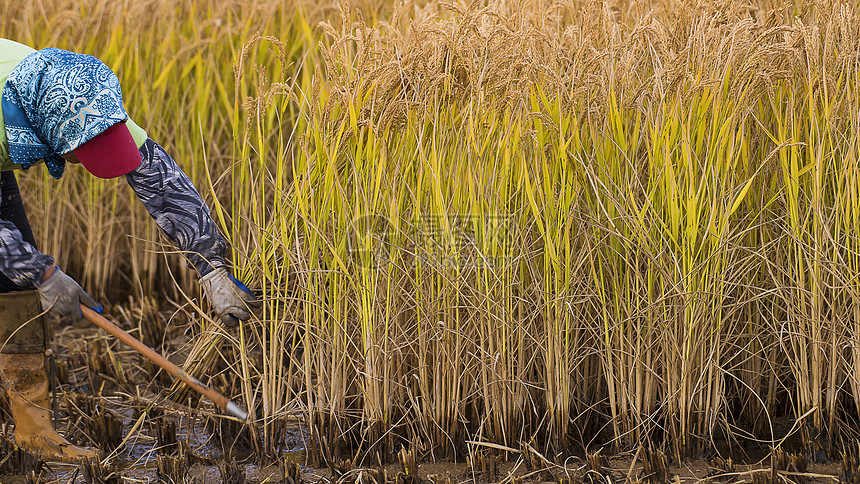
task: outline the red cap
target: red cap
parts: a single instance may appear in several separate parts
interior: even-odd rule
[[[138,147],[124,121],[113,125],[98,135],[83,144],[73,151],[84,167],[94,176],[105,179],[115,178],[126,174],[138,168],[141,163],[141,157]]]

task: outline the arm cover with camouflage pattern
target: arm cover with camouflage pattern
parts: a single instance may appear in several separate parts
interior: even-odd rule
[[[126,179],[156,223],[170,240],[182,251],[197,270],[201,277],[216,268],[225,267],[226,244],[218,232],[208,209],[190,180],[163,148],[151,139],[147,140],[140,149],[142,162],[139,168],[126,175]],[[23,240],[21,233],[12,222],[0,219],[0,271],[16,284],[22,287],[34,287],[34,282],[55,262],[51,256],[41,253],[32,245]]]
[[[201,277],[216,268],[226,267],[225,256],[227,247],[211,217],[209,209],[203,201],[191,181],[162,147],[151,139],[148,139],[140,149],[142,160],[140,167],[125,176],[129,184],[157,224],[165,234],[189,260]]]
[[[46,270],[54,264],[54,258],[40,252],[32,245],[24,240],[20,230],[10,221],[0,219],[0,271],[13,282],[23,288],[33,288],[36,280],[42,276]]]

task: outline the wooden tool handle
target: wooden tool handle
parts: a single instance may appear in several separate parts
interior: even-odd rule
[[[92,309],[81,304],[81,309],[83,316],[131,347],[145,357],[156,364],[169,373],[209,399],[219,407],[243,421],[249,416],[236,405],[223,395],[189,375],[180,368],[114,324]]]

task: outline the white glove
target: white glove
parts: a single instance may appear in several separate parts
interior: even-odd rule
[[[214,270],[201,278],[200,282],[207,297],[226,326],[231,327],[238,325],[239,321],[250,319],[250,308],[259,308],[261,304],[247,287],[223,268]]]
[[[82,319],[80,304],[90,307],[100,312],[101,306],[72,278],[64,273],[57,267],[47,280],[35,284],[40,294],[41,303],[43,311],[49,311],[63,318],[69,317],[74,321]]]

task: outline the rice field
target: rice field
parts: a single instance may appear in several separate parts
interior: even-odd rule
[[[148,304],[195,321],[193,336],[180,352],[188,369],[248,406],[255,455],[273,458],[283,450],[285,424],[298,415],[308,428],[307,463],[392,461],[402,449],[412,449],[421,460],[469,460],[487,447],[512,460],[530,452],[562,461],[565,456],[634,451],[643,445],[677,461],[750,448],[787,448],[817,462],[857,447],[860,399],[860,13],[857,2],[684,0],[548,1],[538,0],[291,2],[264,0],[127,2],[46,0],[1,6],[0,36],[41,48],[55,46],[96,55],[119,74],[128,113],[175,157],[207,199],[232,249],[237,275],[261,294],[265,304],[255,319],[229,332],[202,305],[192,269],[167,245],[123,181],[99,181],[76,169],[55,183],[43,169],[21,174],[22,189],[41,248],[93,293],[121,305]]]

